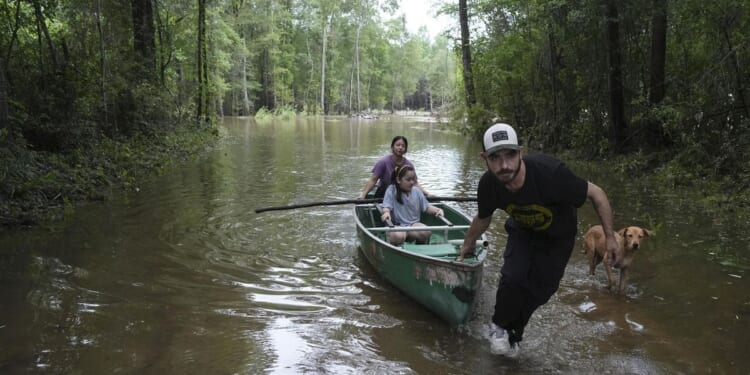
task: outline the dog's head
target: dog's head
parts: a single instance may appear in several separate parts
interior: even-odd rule
[[[641,247],[641,242],[647,237],[653,236],[654,233],[650,229],[645,229],[635,226],[631,226],[622,229],[618,231],[624,242],[625,250],[637,250]]]

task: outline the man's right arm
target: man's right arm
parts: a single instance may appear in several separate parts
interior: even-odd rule
[[[488,228],[492,219],[492,215],[485,218],[481,218],[477,215],[475,215],[465,237],[460,249],[460,253],[456,261],[462,261],[466,255],[473,253],[476,246],[477,241],[480,237]]]
[[[587,196],[591,201],[596,212],[599,217],[605,236],[605,244],[608,250],[615,258],[614,263],[618,263],[622,259],[617,259],[618,252],[616,251],[618,246],[614,232],[613,225],[613,217],[611,205],[604,191],[598,186],[588,181]]]

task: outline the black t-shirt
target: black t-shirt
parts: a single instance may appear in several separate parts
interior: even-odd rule
[[[489,170],[481,177],[477,191],[479,218],[486,218],[492,215],[495,209],[501,209],[509,213],[508,223],[511,227],[525,231],[533,236],[563,237],[576,235],[577,227],[577,209],[583,205],[587,196],[587,181],[577,176],[560,160],[543,154],[525,155],[526,174],[524,184],[518,192],[510,192]]]

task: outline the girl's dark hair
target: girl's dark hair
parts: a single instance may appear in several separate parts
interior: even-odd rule
[[[391,143],[391,148],[393,148],[393,147],[398,140],[403,140],[405,145],[405,151],[408,151],[408,141],[406,137],[399,135],[394,137]]]
[[[406,164],[402,166],[397,166],[394,170],[392,178],[392,184],[394,184],[396,188],[396,199],[399,204],[403,204],[402,195],[403,191],[398,183],[398,179],[403,177],[408,171],[416,171],[411,165]]]

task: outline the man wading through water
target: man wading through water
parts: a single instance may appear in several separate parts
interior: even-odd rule
[[[508,236],[495,304],[495,310],[490,327],[489,336],[492,353],[513,356],[518,355],[525,327],[534,311],[546,302],[556,292],[574,247],[577,233],[577,208],[581,207],[587,198],[592,202],[604,229],[608,251],[615,253],[617,246],[612,226],[612,211],[605,192],[598,186],[579,177],[569,170],[566,165],[556,158],[540,154],[524,155],[515,131],[510,125],[500,123],[492,125],[485,133],[483,139],[484,152],[480,156],[485,160],[488,170],[480,179],[477,190],[478,212],[472,221],[460,250],[459,262],[472,252],[478,239],[490,225],[493,212],[497,209],[505,210],[508,216],[504,226]]]

